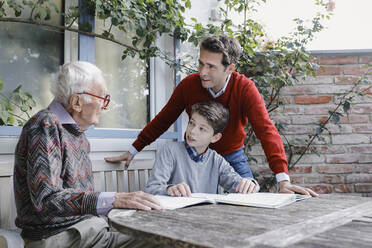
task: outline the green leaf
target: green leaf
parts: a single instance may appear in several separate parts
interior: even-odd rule
[[[346,114],[350,109],[351,104],[349,103],[351,102],[347,101],[343,104],[343,109]]]
[[[13,90],[13,93],[19,93],[22,86],[23,85],[19,85],[16,89]]]
[[[2,90],[4,86],[4,83],[1,77],[0,80],[0,92]]]

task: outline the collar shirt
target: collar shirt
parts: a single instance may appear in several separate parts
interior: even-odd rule
[[[229,74],[226,81],[224,86],[219,92],[215,93],[209,88],[208,89],[209,93],[211,94],[213,98],[216,98],[222,95],[225,91],[230,79],[231,75],[232,74]]]
[[[203,153],[199,155],[198,154],[195,149],[195,148],[192,147],[188,145],[186,141],[184,141],[185,147],[190,157],[193,161],[198,163],[199,162],[203,162],[204,156],[205,158],[206,151]]]

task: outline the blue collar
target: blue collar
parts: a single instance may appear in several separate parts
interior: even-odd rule
[[[195,148],[192,147],[188,145],[186,141],[184,141],[185,147],[190,157],[193,161],[198,163],[199,162],[203,162],[203,160],[205,156],[206,152],[208,149],[203,153],[199,155],[197,153],[195,149]]]

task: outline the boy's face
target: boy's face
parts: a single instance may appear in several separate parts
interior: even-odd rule
[[[221,138],[222,134],[218,133],[214,135],[214,131],[211,125],[207,121],[207,119],[195,111],[191,116],[187,126],[185,138],[189,146],[195,148],[198,154],[202,153],[206,150],[210,143],[217,142]]]

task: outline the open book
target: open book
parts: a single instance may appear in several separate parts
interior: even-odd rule
[[[242,194],[237,193],[225,194],[227,195],[217,194],[194,193],[189,197],[175,197],[160,195],[154,196],[158,199],[165,209],[173,210],[176,209],[203,203],[210,203],[214,204],[219,203],[255,207],[268,208],[277,208],[305,199],[310,198],[311,196],[295,194],[264,193]]]

